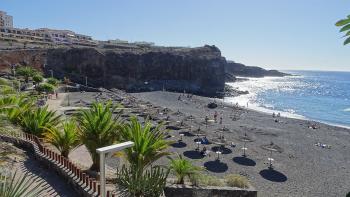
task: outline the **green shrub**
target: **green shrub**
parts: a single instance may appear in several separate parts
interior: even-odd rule
[[[222,180],[214,176],[207,175],[203,174],[198,174],[198,176],[196,178],[197,181],[195,185],[204,186],[224,186],[225,184]]]
[[[37,91],[41,92],[45,92],[49,93],[53,92],[55,88],[52,84],[46,83],[41,83],[43,84],[39,84],[36,88]]]
[[[233,175],[227,175],[225,178],[226,184],[231,187],[248,188],[249,186],[249,182],[247,178],[239,175],[231,174]]]
[[[43,79],[42,75],[38,74],[37,74],[33,76],[33,81],[37,83],[39,83],[43,81]]]
[[[52,84],[50,85],[57,86],[59,84],[59,80],[58,80],[55,78],[48,78],[47,81],[47,83]]]
[[[166,180],[170,171],[159,166],[154,166],[149,168],[144,171],[140,171],[138,166],[132,165],[129,168],[123,165],[122,169],[117,171],[117,186],[118,190],[122,192],[123,196],[144,197],[157,197],[162,196],[163,190],[166,184]]]
[[[24,77],[26,81],[27,83],[30,76],[31,77],[32,77],[36,75],[37,73],[38,75],[38,71],[33,68],[28,66],[23,66],[25,67],[17,67],[16,72],[19,75]]]
[[[9,86],[10,84],[7,79],[1,78],[0,79],[0,86],[5,85],[5,86]]]

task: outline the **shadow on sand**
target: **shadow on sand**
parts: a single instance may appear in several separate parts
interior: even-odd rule
[[[185,151],[183,154],[184,156],[189,158],[192,159],[200,159],[204,158],[204,154],[203,156],[199,151],[190,150],[192,151]]]
[[[222,154],[228,154],[232,153],[232,150],[226,147],[215,146],[210,149],[214,152],[221,151]]]
[[[204,163],[204,167],[209,171],[217,173],[222,173],[227,171],[228,169],[228,168],[227,164],[220,161],[221,160],[216,160],[214,161],[209,161]]]
[[[182,131],[184,132],[179,132],[179,134],[184,134],[184,136],[189,137],[194,137],[195,135],[194,134],[187,131]]]
[[[234,162],[241,165],[250,166],[255,166],[256,164],[257,163],[253,160],[249,158],[245,157],[234,157],[233,160]]]
[[[170,145],[175,148],[183,148],[187,146],[187,144],[183,142],[179,141]]]
[[[264,178],[270,181],[275,182],[283,182],[287,181],[287,177],[282,173],[273,169],[269,168],[270,169],[266,169],[259,172],[260,175]]]

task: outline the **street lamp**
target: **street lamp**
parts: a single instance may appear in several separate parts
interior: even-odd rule
[[[105,155],[109,153],[112,153],[123,150],[123,149],[131,147],[134,145],[134,142],[128,141],[126,142],[125,142],[109,146],[96,149],[97,152],[100,156],[100,179],[101,191],[102,197],[106,197],[105,180]]]

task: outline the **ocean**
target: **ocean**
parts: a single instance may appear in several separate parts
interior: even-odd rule
[[[251,78],[246,81],[231,83],[227,84],[240,90],[248,90],[249,94],[236,97],[225,97],[225,102],[236,103],[246,106],[248,102],[248,108],[272,114],[274,112],[288,117],[313,120],[325,123],[339,126],[350,127],[350,72],[316,71],[283,71],[297,76],[277,77]]]

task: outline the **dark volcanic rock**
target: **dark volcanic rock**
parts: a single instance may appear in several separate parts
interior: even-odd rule
[[[50,74],[49,70],[53,70],[54,76],[60,78],[67,77],[74,82],[85,84],[85,75],[88,80],[88,85],[95,87],[116,88],[124,89],[128,91],[137,91],[160,90],[164,88],[171,91],[184,91],[207,96],[218,96],[219,92],[223,92],[225,80],[225,70],[226,60],[221,56],[221,52],[216,46],[207,46],[195,48],[171,47],[141,47],[127,48],[107,49],[85,48],[70,48],[30,50],[4,52],[0,52],[0,58],[7,58],[0,63],[0,65],[4,66],[25,61],[25,65],[32,65],[37,68],[43,69],[46,74]]]
[[[230,61],[227,61],[227,63],[225,67],[225,70],[226,82],[233,82],[236,80],[235,76],[252,77],[274,76],[278,77],[289,76],[290,74],[280,72],[276,70],[267,70],[259,67],[251,66],[247,66],[243,64]]]

